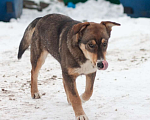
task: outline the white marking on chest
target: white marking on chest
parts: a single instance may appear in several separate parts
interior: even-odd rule
[[[84,75],[88,74],[93,73],[97,71],[97,67],[92,64],[88,59],[84,64],[82,64],[80,68],[76,68],[75,71],[76,73],[81,74],[86,74]]]

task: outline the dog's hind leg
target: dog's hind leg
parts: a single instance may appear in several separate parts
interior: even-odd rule
[[[93,91],[93,87],[96,74],[96,73],[97,72],[86,75],[86,85],[85,92],[80,96],[81,100],[83,103],[89,100],[92,95]]]
[[[37,99],[40,98],[40,95],[39,95],[37,83],[38,75],[40,69],[44,63],[48,53],[46,50],[41,51],[34,46],[31,46],[31,62],[32,66],[31,75],[31,95],[33,99]],[[36,48],[36,52],[35,50]]]

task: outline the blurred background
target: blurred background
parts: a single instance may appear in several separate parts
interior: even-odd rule
[[[86,20],[88,15],[86,13],[90,14],[90,17],[98,18],[101,17],[101,18],[106,17],[121,17],[123,12],[127,14],[128,16],[133,17],[150,17],[150,1],[146,0],[131,0],[133,1],[127,0],[1,0],[0,3],[0,20],[3,21],[7,22],[10,21],[11,18],[18,18],[20,17],[22,13],[22,9],[34,9],[42,12],[43,10],[48,13],[62,13],[68,15],[72,17],[78,16],[78,18]],[[72,8],[75,10],[70,9],[66,9],[68,8]]]

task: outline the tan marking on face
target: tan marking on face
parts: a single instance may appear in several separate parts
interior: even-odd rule
[[[96,45],[96,44],[95,40],[92,40],[92,44],[95,45]]]
[[[106,59],[106,52],[103,52],[104,58],[105,61]]]
[[[106,42],[105,41],[105,39],[102,39],[102,43]]]
[[[91,62],[92,61],[93,64],[96,65],[97,58],[97,54],[92,53],[87,51],[88,60],[89,58]]]
[[[84,54],[86,58],[90,60],[93,64],[94,65],[96,65],[97,58],[97,54],[93,53],[90,52],[85,49],[85,45],[83,44],[81,44],[80,47]],[[96,45],[96,43],[93,39],[92,43],[95,43]]]

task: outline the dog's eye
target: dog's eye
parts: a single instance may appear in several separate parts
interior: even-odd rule
[[[106,47],[107,45],[107,43],[103,43],[103,47]]]
[[[96,46],[92,44],[89,44],[90,49],[91,48],[94,48]]]

